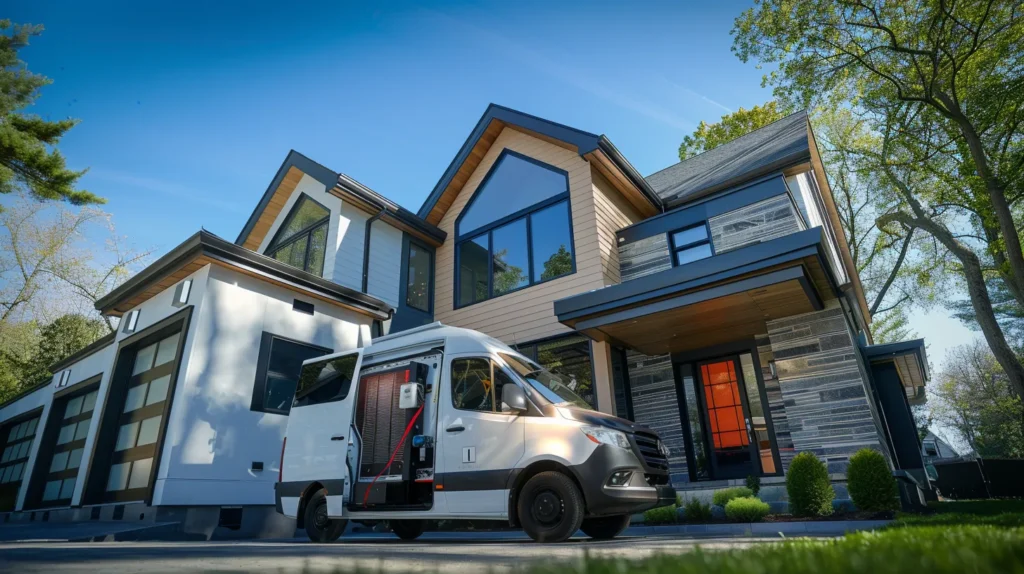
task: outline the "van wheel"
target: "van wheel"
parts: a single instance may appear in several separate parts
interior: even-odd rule
[[[403,540],[413,540],[419,537],[424,531],[425,525],[423,520],[395,520],[389,521],[389,525],[393,533]]]
[[[517,509],[520,522],[525,532],[534,540],[540,542],[561,542],[570,538],[580,527],[583,520],[584,502],[581,494],[573,481],[564,474],[554,471],[546,471],[535,475],[526,482],[519,493]]]
[[[602,540],[612,539],[622,533],[630,525],[631,515],[623,515],[621,516],[613,516],[586,518],[582,521],[581,529],[586,535],[593,539]]]
[[[347,524],[347,520],[329,518],[327,510],[326,490],[320,490],[312,495],[306,505],[303,521],[303,525],[310,540],[316,543],[328,543],[336,541],[342,534]]]

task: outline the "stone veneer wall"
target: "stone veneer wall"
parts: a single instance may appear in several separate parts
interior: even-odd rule
[[[627,351],[627,360],[635,422],[649,426],[656,431],[670,450],[669,460],[671,480],[673,484],[688,482],[689,478],[686,460],[686,454],[672,363],[670,355],[656,356],[648,356],[632,351]]]
[[[662,233],[638,240],[618,247],[619,257],[620,281],[624,282],[672,268],[672,260],[668,244],[667,234]]]
[[[795,452],[810,451],[826,461],[830,473],[845,473],[850,455],[862,448],[868,447],[885,452],[868,396],[868,386],[858,362],[855,340],[851,334],[838,301],[833,299],[825,310],[767,322],[771,351],[775,360],[779,387],[786,417],[786,424]],[[774,402],[772,412],[777,434],[780,430]],[[787,470],[790,457],[782,457]]]
[[[715,253],[721,253],[798,232],[804,229],[802,221],[798,218],[792,201],[789,195],[779,195],[708,219]]]
[[[783,469],[788,469],[789,464],[795,455],[794,446],[789,426],[789,422],[779,380],[772,375],[769,363],[774,360],[770,341],[767,335],[756,336],[758,357],[761,368],[761,374],[769,404],[769,412]]]

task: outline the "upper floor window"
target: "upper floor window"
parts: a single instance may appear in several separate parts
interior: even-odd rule
[[[712,256],[713,253],[706,224],[702,223],[670,234],[675,265],[681,265]]]
[[[269,256],[289,265],[316,275],[322,275],[325,255],[330,211],[327,208],[303,194],[298,200],[265,252]]]
[[[575,271],[567,172],[505,149],[456,221],[456,306],[465,306],[571,273]]]
[[[432,276],[432,252],[414,242],[410,242],[409,246],[406,294],[406,304],[410,307],[425,312],[430,312],[430,284]]]

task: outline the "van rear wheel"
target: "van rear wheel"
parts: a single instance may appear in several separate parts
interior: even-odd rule
[[[424,531],[425,525],[423,520],[414,519],[412,520],[395,520],[389,521],[389,525],[393,533],[397,535],[400,539],[411,541],[419,537]]]
[[[533,539],[539,542],[561,542],[570,538],[580,527],[583,520],[584,502],[580,491],[569,477],[557,471],[546,471],[538,474],[529,479],[519,492],[517,508],[519,519],[525,532]]]
[[[342,534],[347,524],[347,520],[329,518],[327,510],[326,490],[320,490],[311,496],[306,505],[303,520],[303,525],[310,540],[316,543],[328,543],[336,541]]]
[[[631,519],[630,515],[595,517],[584,519],[581,526],[581,530],[592,539],[603,540],[611,539],[617,536],[627,528]]]

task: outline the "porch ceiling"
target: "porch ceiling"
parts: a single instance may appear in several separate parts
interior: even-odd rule
[[[648,355],[657,355],[702,348],[766,333],[765,321],[821,309],[822,303],[807,269],[802,264],[769,270],[712,286],[693,290],[677,295],[580,319],[574,326],[579,331],[595,339],[631,348]]]

